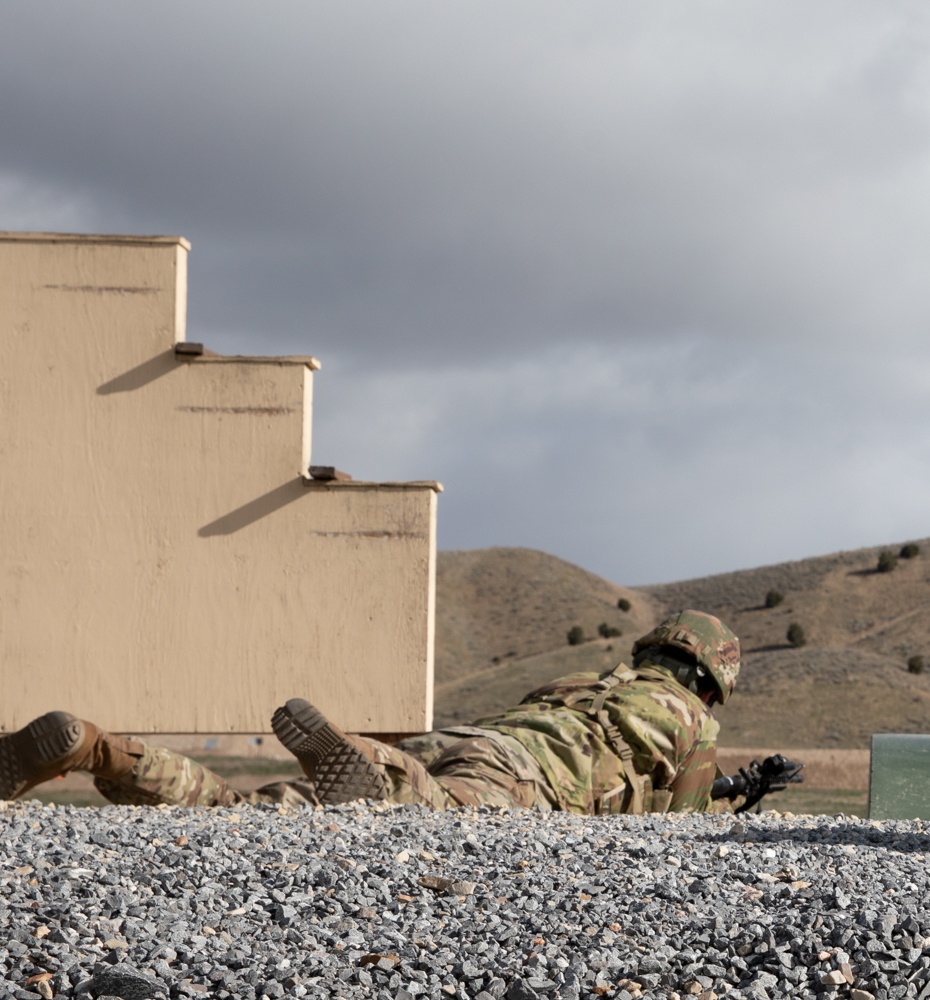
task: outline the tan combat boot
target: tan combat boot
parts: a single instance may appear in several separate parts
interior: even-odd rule
[[[53,711],[34,720],[22,729],[0,739],[0,799],[14,799],[38,784],[74,770],[87,771],[104,778],[117,781],[131,773],[144,749],[141,743],[107,733],[92,724],[63,711]]]
[[[282,744],[296,757],[306,775],[313,780],[319,799],[325,804],[338,804],[360,799],[385,800],[389,794],[383,768],[372,759],[367,739],[349,736],[329,721],[315,708],[303,699],[291,699],[275,711],[272,720],[273,731]]]

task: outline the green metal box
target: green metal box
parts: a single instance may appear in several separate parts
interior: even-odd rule
[[[869,799],[869,817],[875,819],[930,819],[930,735],[918,734],[873,734],[871,748]]]

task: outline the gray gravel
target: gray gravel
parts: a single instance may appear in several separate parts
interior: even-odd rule
[[[270,807],[217,810],[45,807],[31,802],[0,805],[0,995],[20,997],[263,997],[488,998],[670,997],[778,997],[930,998],[930,900],[927,859],[930,831],[921,821],[879,823],[841,817],[733,816],[583,817],[480,809],[437,814],[415,808],[351,806],[289,812]]]

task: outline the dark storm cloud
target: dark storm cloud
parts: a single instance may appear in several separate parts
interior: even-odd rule
[[[703,338],[675,338],[658,350],[644,343],[620,355],[606,347],[567,353],[553,349],[504,367],[487,361],[475,371],[438,373],[420,368],[385,380],[373,374],[321,380],[314,440],[320,462],[337,464],[361,478],[439,478],[447,489],[440,502],[439,537],[442,548],[474,548],[492,544],[539,547],[625,584],[656,582],[783,561],[835,550],[925,537],[930,440],[927,435],[930,348],[903,362],[890,356],[865,366],[853,358],[822,351],[802,366],[791,348],[721,345]],[[374,434],[371,413],[379,414]]]
[[[43,11],[43,4],[7,9],[0,80],[4,171],[70,187],[92,201],[103,221],[180,232],[193,239],[191,321],[241,349],[272,332],[287,349],[370,358],[379,365],[405,354],[466,364],[472,352],[510,355],[572,337],[598,343],[695,331],[718,337],[812,337],[837,341],[869,337],[878,322],[906,339],[930,320],[919,282],[928,262],[926,195],[915,196],[928,151],[922,70],[928,19],[916,5],[875,8],[855,3],[673,5],[656,14],[634,5],[435,4],[166,4],[134,7],[100,2]]]

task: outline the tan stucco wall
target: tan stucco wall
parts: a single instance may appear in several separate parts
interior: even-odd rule
[[[0,728],[10,731],[49,708],[63,707],[121,732],[264,732],[273,707],[295,694],[310,698],[352,732],[412,732],[430,728],[432,699],[436,484],[307,483],[311,449],[313,359],[241,359],[175,356],[174,345],[185,341],[187,243],[181,239],[0,234],[0,336],[4,352],[0,378],[0,557]]]

